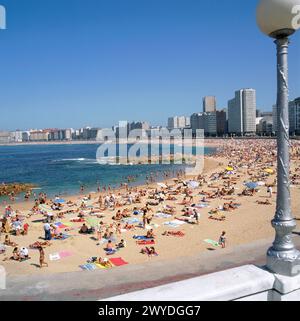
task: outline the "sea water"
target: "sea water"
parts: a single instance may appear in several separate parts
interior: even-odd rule
[[[7,146],[0,146],[0,182],[10,183],[14,182],[35,184],[37,186],[36,195],[41,191],[46,192],[49,196],[60,195],[69,195],[78,193],[82,184],[87,192],[96,191],[98,184],[101,187],[110,185],[113,187],[119,187],[121,182],[126,182],[129,176],[134,177],[134,181],[130,184],[142,184],[151,173],[155,174],[157,180],[162,180],[164,171],[168,171],[175,175],[178,170],[183,169],[183,165],[167,164],[123,165],[99,164],[96,159],[97,149],[100,145],[92,144],[71,144],[49,145],[29,145]],[[204,154],[210,154],[214,152],[215,148],[204,148]]]

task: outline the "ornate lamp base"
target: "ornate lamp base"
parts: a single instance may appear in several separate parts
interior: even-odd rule
[[[297,249],[293,249],[289,251],[277,251],[272,247],[268,250],[267,255],[267,267],[271,272],[282,275],[287,276],[295,276],[300,274],[300,253]]]

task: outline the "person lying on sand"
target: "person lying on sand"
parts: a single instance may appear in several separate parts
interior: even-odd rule
[[[185,233],[182,231],[166,231],[162,233],[162,235],[167,236],[177,236],[181,237],[185,236]]]
[[[174,201],[178,199],[175,198],[177,197],[171,196],[169,193],[166,199],[166,200],[170,201]]]
[[[209,219],[211,219],[219,221],[224,221],[226,218],[226,216],[222,215],[218,208],[214,209],[213,209],[208,213],[210,214]]]
[[[4,243],[6,246],[10,246],[14,247],[18,246],[18,244],[14,242],[11,241],[8,234],[7,236],[6,234]]]
[[[132,224],[127,223],[124,225],[124,229],[129,230],[135,230],[135,226]]]
[[[155,256],[159,255],[158,254],[155,249],[154,247],[144,247],[146,248],[142,248],[140,252],[140,253],[145,254],[146,254],[150,257]]]
[[[261,205],[272,205],[272,204],[269,200],[269,199],[264,200],[266,201],[257,201],[255,202]]]
[[[102,265],[102,266],[107,268],[111,268],[113,267],[111,263],[107,258],[102,258],[100,256],[97,262],[98,264]]]
[[[36,242],[30,245],[29,244],[29,248],[34,249],[38,249],[40,247],[47,247],[52,245],[49,241],[39,242],[41,241],[36,241]]]

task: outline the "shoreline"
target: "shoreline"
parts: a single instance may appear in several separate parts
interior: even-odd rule
[[[98,192],[93,190],[92,191],[86,190],[82,193],[79,188],[77,193],[65,194],[56,194],[61,198],[65,199],[67,201],[73,201],[81,197],[87,196],[88,194],[92,194],[93,197],[105,196],[108,192],[107,190]],[[157,187],[157,183],[161,182],[165,184],[172,184],[175,177],[171,177],[167,179],[163,178],[150,183],[147,186],[146,182],[138,182],[128,183],[128,187],[131,189],[143,189],[147,188],[152,189]],[[11,203],[8,199],[5,206],[4,202],[0,202],[0,211],[3,211],[6,205],[9,204],[16,208],[20,210],[29,210],[32,206],[35,201],[31,198],[27,201],[23,200],[12,202]],[[204,162],[208,159],[211,163],[205,168],[204,164],[203,174],[210,174],[211,171],[218,167],[217,163],[219,164],[220,161],[224,161],[226,159],[222,159],[216,160],[210,159],[211,156],[207,155],[208,156],[204,156]],[[112,187],[110,192],[117,194],[125,191],[125,187]],[[184,175],[181,179],[185,180],[189,180],[189,175]],[[40,188],[36,189],[37,194],[44,191]],[[55,197],[53,195],[50,199]],[[147,163],[143,165],[148,165]]]
[[[100,145],[104,143],[111,144],[116,142],[111,141],[83,140],[81,141],[73,140],[71,141],[53,141],[31,142],[18,142],[4,143],[0,143],[0,147],[6,147],[13,146],[11,147],[22,146],[29,146],[58,145]],[[123,142],[120,143],[122,144],[147,144],[152,143],[159,144],[159,139],[153,139],[152,141],[150,140],[130,140]],[[217,147],[219,143],[216,143],[210,142],[211,138],[209,139],[200,139],[197,141],[205,143],[199,146],[199,147],[203,146],[204,147]],[[181,145],[181,141],[177,141],[175,145]],[[216,140],[222,139],[224,138],[216,138]],[[191,145],[187,142],[187,146]],[[226,139],[225,137],[224,140]]]

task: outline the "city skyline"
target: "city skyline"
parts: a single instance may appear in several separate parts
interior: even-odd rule
[[[65,1],[37,1],[31,0],[21,3],[1,0],[7,11],[7,29],[0,32],[1,54],[0,67],[4,76],[0,77],[0,104],[2,112],[0,126],[1,130],[13,130],[20,128],[82,127],[87,126],[109,127],[117,119],[146,119],[154,125],[162,124],[172,114],[189,114],[202,111],[202,97],[209,95],[217,96],[219,108],[225,108],[232,92],[238,88],[257,88],[257,106],[262,110],[271,110],[276,98],[276,83],[268,81],[276,74],[273,60],[274,48],[272,42],[268,43],[255,25],[255,3],[243,3],[233,0],[222,3],[214,0],[207,4],[192,0],[182,3],[178,1],[154,1],[148,4],[133,0],[112,4],[102,1],[73,1],[71,6]],[[290,101],[299,96],[300,80],[298,76],[300,69],[300,35],[296,34],[291,40],[290,69]],[[232,36],[224,37],[220,32],[220,24],[224,33]]]

